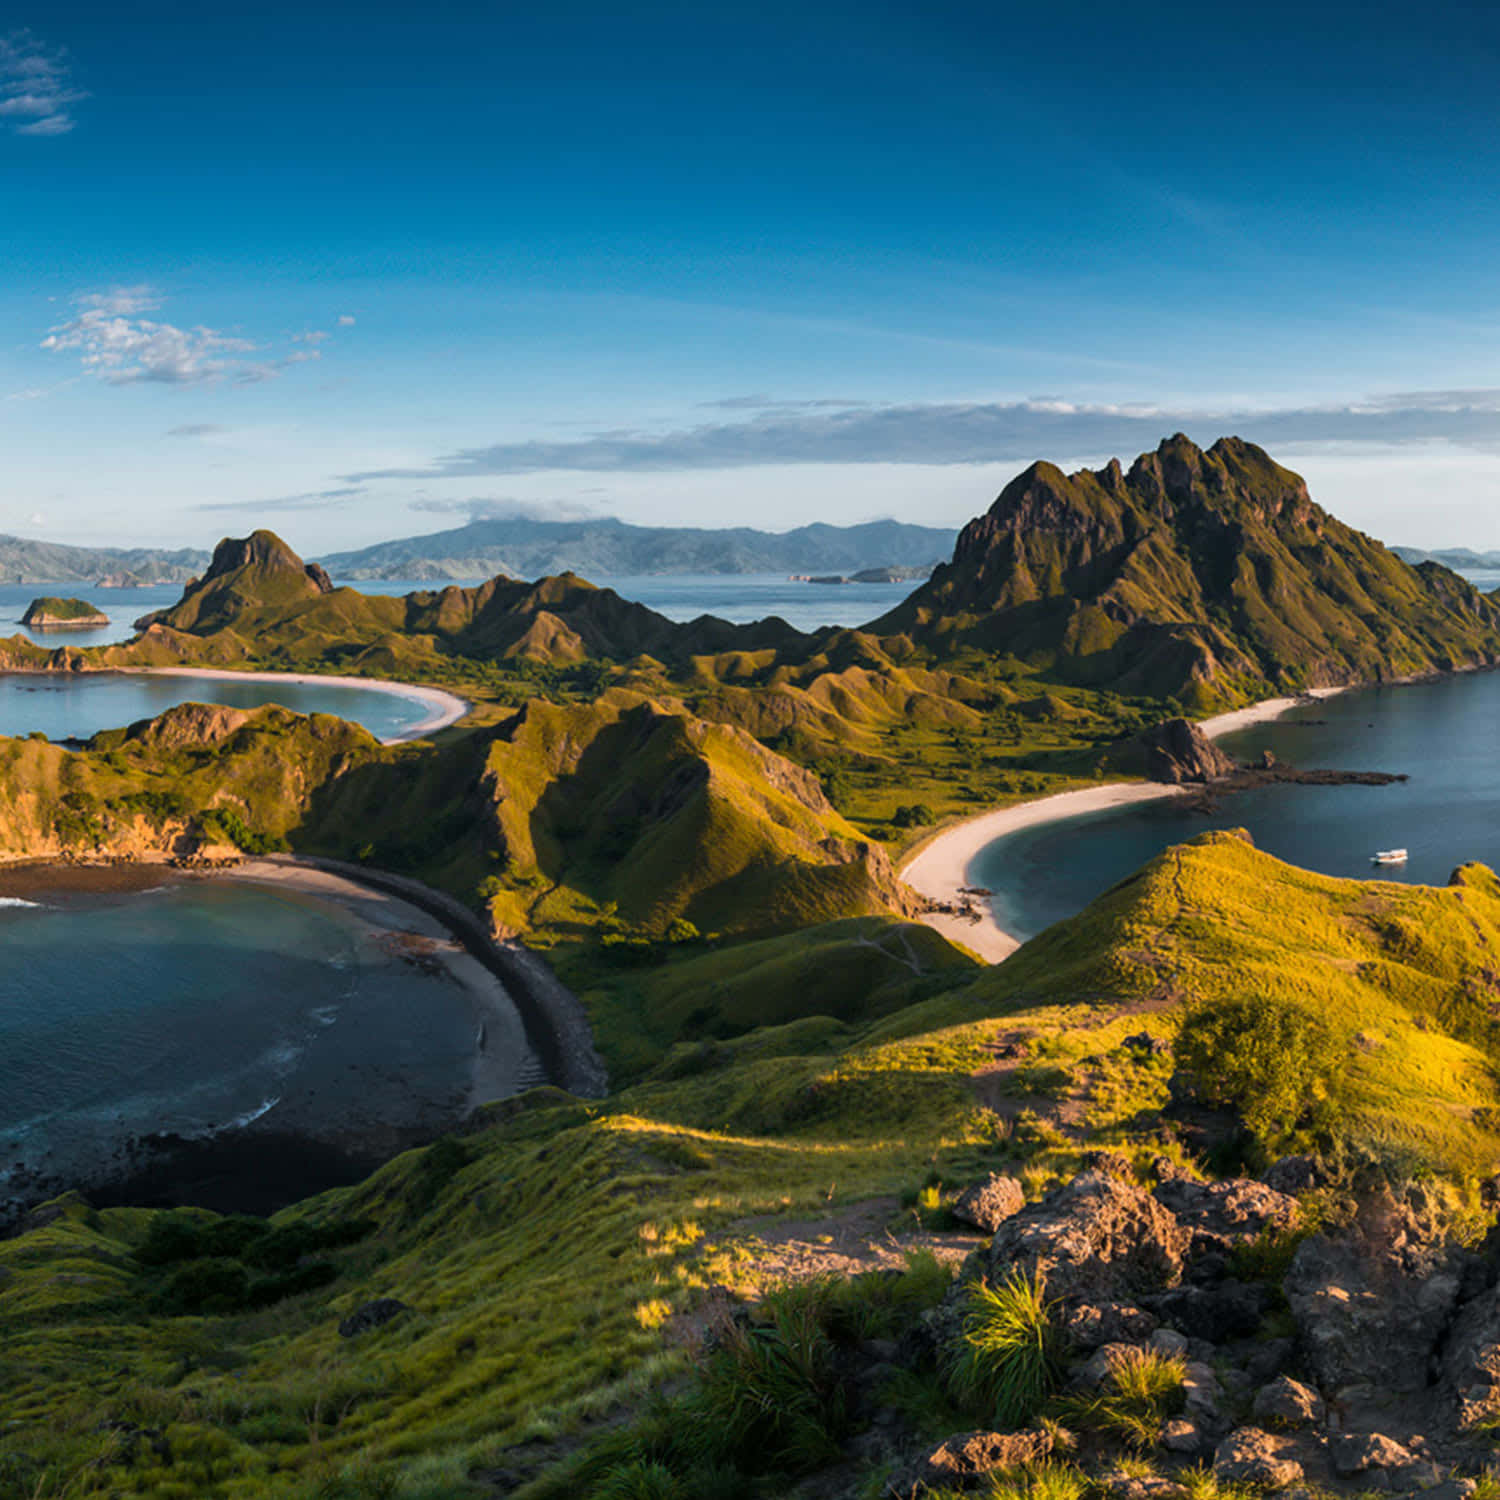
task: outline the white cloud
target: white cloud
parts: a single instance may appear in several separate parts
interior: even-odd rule
[[[253,361],[245,357],[263,348],[247,338],[202,325],[182,327],[143,315],[160,309],[162,297],[148,286],[138,284],[83,295],[73,300],[77,315],[51,328],[39,347],[53,353],[77,353],[84,371],[109,384],[121,385],[148,382],[179,385],[203,384],[227,379],[237,384],[251,384],[274,378],[285,368],[321,358],[320,343],[329,336],[322,332],[299,335],[295,341],[305,346],[273,359]]]
[[[356,320],[354,316],[348,315],[341,315],[335,320],[338,327],[350,327],[355,326]]]
[[[49,48],[30,31],[22,29],[0,37],[0,120],[8,123],[15,134],[40,137],[57,136],[70,132],[76,126],[68,107],[89,96],[73,86],[66,53],[61,48]]]
[[[1300,453],[1328,445],[1379,446],[1443,443],[1478,451],[1500,451],[1500,398],[1490,389],[1408,393],[1362,398],[1338,405],[1259,409],[1082,403],[1051,396],[1018,402],[911,404],[820,409],[820,402],[755,408],[748,420],[710,423],[662,433],[627,430],[599,431],[578,439],[508,441],[439,455],[427,467],[367,470],[347,476],[356,482],[376,478],[441,479],[554,472],[651,473],[810,464],[978,465],[1050,457],[1056,461],[1113,454],[1127,456],[1152,448],[1167,434],[1182,430],[1204,445],[1223,435],[1235,434],[1280,453]]]

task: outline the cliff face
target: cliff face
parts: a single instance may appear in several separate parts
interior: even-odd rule
[[[1334,519],[1313,502],[1303,480],[1242,439],[1223,438],[1205,453],[1180,434],[1138,458],[1127,473],[1116,460],[1102,469],[1066,475],[1052,464],[1036,463],[1005,488],[990,510],[963,529],[950,564],[871,629],[944,649],[968,645],[1014,655],[1069,680],[1204,704],[1274,690],[1393,677],[1492,660],[1500,653],[1500,606],[1435,563],[1411,568],[1378,542]]]

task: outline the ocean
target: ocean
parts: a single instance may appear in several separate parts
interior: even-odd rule
[[[1275,784],[1221,796],[1207,813],[1164,799],[1030,829],[997,840],[977,856],[967,871],[970,883],[990,888],[996,920],[1004,930],[1023,939],[1072,914],[1170,845],[1209,829],[1247,828],[1258,848],[1304,868],[1340,877],[1371,877],[1423,884],[1445,884],[1456,865],[1474,859],[1500,869],[1500,669],[1449,676],[1411,685],[1362,689],[1322,700],[1218,741],[1224,749],[1245,761],[1266,750],[1291,767],[1405,773],[1410,780],[1384,786]],[[1410,856],[1405,866],[1372,866],[1374,851],[1405,846]]]
[[[372,927],[343,905],[309,894],[226,879],[196,879],[136,870],[7,872],[0,904],[0,1058],[0,1219],[8,1199],[32,1197],[36,1180],[71,1181],[125,1169],[131,1143],[152,1132],[201,1141],[249,1127],[315,1142],[364,1161],[455,1125],[468,1108],[481,1026],[489,1057],[500,1054],[518,1087],[541,1078],[515,1011],[502,1001],[483,1004],[438,966],[416,962],[400,941]]]

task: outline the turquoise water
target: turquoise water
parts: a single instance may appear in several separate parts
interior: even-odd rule
[[[181,702],[198,701],[249,709],[273,702],[301,713],[330,713],[361,724],[382,740],[407,733],[431,715],[433,709],[419,700],[366,688],[327,683],[316,684],[117,673],[73,674],[15,674],[0,674],[0,735],[22,736],[39,730],[52,740],[85,739],[102,730],[121,727],[154,716]]]
[[[1378,848],[1407,847],[1409,863],[1378,868],[1380,879],[1444,885],[1456,865],[1475,859],[1500,869],[1500,671],[1451,676],[1410,686],[1365,689],[1328,699],[1219,741],[1231,754],[1249,760],[1267,748],[1292,767],[1407,773],[1410,781],[1386,786],[1269,786],[1221,796],[1212,812],[1194,811],[1172,799],[1085,816],[1004,837],[981,852],[968,868],[969,880],[991,889],[999,926],[1023,940],[1076,911],[1164,849],[1208,829],[1246,827],[1258,847],[1299,866],[1339,877],[1368,877],[1377,872],[1369,858]]]
[[[160,886],[122,890],[57,889],[58,872],[49,872],[28,897],[0,897],[0,1209],[36,1175],[74,1181],[117,1163],[124,1144],[150,1131],[200,1138],[250,1125],[369,1150],[449,1128],[468,1107],[480,1026],[509,1051],[518,1076],[533,1066],[514,1012],[479,1002],[443,972],[416,966],[342,906],[311,896],[232,881],[167,879]]]

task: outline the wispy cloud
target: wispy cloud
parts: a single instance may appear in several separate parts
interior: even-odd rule
[[[89,96],[74,86],[65,50],[48,47],[29,30],[19,30],[0,37],[0,120],[8,123],[14,134],[41,137],[58,136],[69,133],[76,125],[69,108]]]
[[[197,512],[232,512],[303,511],[341,508],[366,491],[364,486],[346,486],[331,489],[246,501],[212,502],[200,503],[188,508]]]
[[[412,501],[408,508],[415,512],[466,515],[469,520],[503,520],[524,519],[544,521],[576,521],[599,519],[597,508],[587,503],[569,499],[528,500],[509,497],[474,497],[465,499],[447,499],[425,498]]]
[[[227,432],[228,428],[216,423],[193,423],[179,425],[169,429],[164,435],[175,438],[193,438],[217,435]]]
[[[866,400],[837,398],[799,399],[784,399],[761,393],[725,397],[699,403],[700,408],[733,411],[805,411],[864,408],[874,404]]]
[[[1232,433],[1281,451],[1325,443],[1384,445],[1441,442],[1485,450],[1500,449],[1500,391],[1410,392],[1337,405],[1262,410],[1087,404],[1051,397],[1008,403],[891,405],[833,410],[772,410],[742,422],[704,424],[663,433],[612,431],[574,440],[505,442],[442,454],[426,468],[371,471],[348,476],[351,480],[461,478],[554,471],[645,472],[722,469],[781,464],[862,463],[956,465],[1133,453],[1155,446],[1163,436],[1181,430],[1203,442]]]
[[[289,367],[321,359],[321,343],[330,336],[325,332],[299,335],[295,341],[301,345],[282,355],[252,359],[251,355],[264,355],[264,346],[235,333],[200,325],[185,327],[146,316],[162,307],[163,297],[150,286],[137,285],[84,294],[74,299],[75,316],[49,330],[40,347],[52,353],[77,353],[84,372],[109,384],[122,385],[146,382],[176,385],[196,385],[227,380],[237,384],[253,384],[273,378]]]

